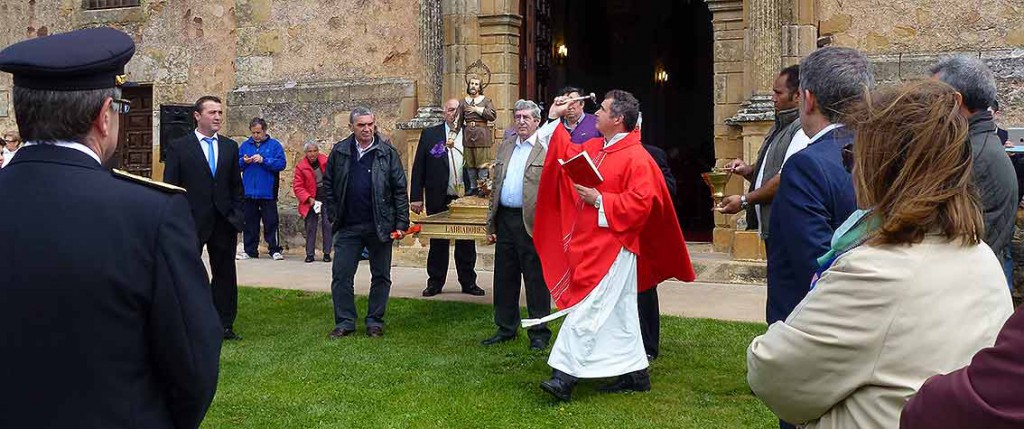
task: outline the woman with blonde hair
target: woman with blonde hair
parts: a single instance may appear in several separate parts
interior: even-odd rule
[[[977,195],[972,188],[971,147],[965,143],[969,124],[958,112],[963,97],[947,84],[928,80],[870,94],[844,121],[857,133],[853,149],[853,179],[859,209],[835,232],[829,252],[818,259],[820,267],[808,294],[785,321],[772,324],[764,335],[754,339],[747,352],[748,382],[756,395],[784,421],[805,423],[808,428],[897,428],[903,405],[929,376],[954,370],[966,364],[975,352],[992,344],[999,329],[1013,309],[998,257],[980,240],[984,228]]]

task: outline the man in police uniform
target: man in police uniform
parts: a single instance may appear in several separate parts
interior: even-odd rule
[[[0,288],[0,428],[198,428],[212,400],[216,388],[221,332],[195,241],[196,234],[182,189],[103,168],[117,147],[120,113],[127,112],[128,102],[119,99],[124,67],[135,51],[134,43],[126,34],[109,28],[96,28],[22,41],[0,51],[0,70],[13,74],[13,103],[24,146],[0,175],[0,250],[7,266]]]

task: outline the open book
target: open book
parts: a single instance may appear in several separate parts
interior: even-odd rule
[[[566,161],[558,159],[559,163],[573,182],[580,185],[592,188],[596,188],[599,184],[603,182],[603,178],[587,152],[582,150],[582,152]]]

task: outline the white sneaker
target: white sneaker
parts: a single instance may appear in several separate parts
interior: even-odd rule
[[[250,256],[247,254],[243,252],[241,253],[237,253],[236,256],[236,260],[246,260],[250,259]]]
[[[283,260],[284,258],[284,257],[281,252],[277,252],[272,255],[272,259],[275,260]]]

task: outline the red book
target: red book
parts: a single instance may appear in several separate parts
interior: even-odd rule
[[[599,184],[603,182],[603,178],[587,152],[584,151],[566,161],[558,158],[558,161],[569,177],[574,183],[591,188],[596,188]]]

